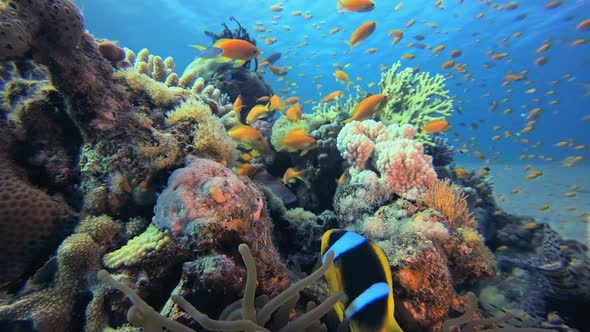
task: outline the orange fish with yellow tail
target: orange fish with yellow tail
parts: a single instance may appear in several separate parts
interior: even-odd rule
[[[321,102],[325,103],[334,101],[337,98],[341,98],[344,94],[344,92],[340,90],[335,90],[337,91],[334,91],[325,96],[321,101]]]
[[[235,141],[242,144],[252,147],[260,151],[263,155],[268,155],[272,153],[270,146],[266,140],[262,136],[254,127],[247,125],[237,125],[228,131],[228,135]]]
[[[241,39],[229,39],[223,38],[216,41],[213,46],[219,48],[223,50],[221,56],[226,57],[232,59],[237,59],[245,61],[248,61],[260,55],[260,50],[256,46],[249,42]]]
[[[298,122],[302,117],[302,108],[299,102],[297,102],[289,107],[285,112],[285,115],[288,120],[292,122]]]
[[[247,176],[251,178],[253,177],[257,170],[256,166],[255,166],[250,163],[238,163],[235,169],[236,174],[241,175]]]
[[[446,120],[440,119],[435,119],[425,124],[421,129],[429,133],[439,133],[447,131],[452,126]]]
[[[353,32],[351,36],[349,41],[346,43],[352,48],[353,48],[358,45],[367,38],[375,31],[377,24],[375,21],[372,21],[364,23]]]
[[[305,128],[300,128],[296,129],[291,129],[285,137],[280,144],[283,150],[291,152],[301,151],[301,156],[304,156],[309,150],[313,149],[316,145],[316,141],[313,137],[306,135]]]
[[[293,184],[298,180],[305,182],[305,180],[303,176],[304,172],[303,170],[298,170],[294,168],[290,167],[285,172],[282,178],[282,183],[288,186]]]
[[[241,96],[238,96],[235,101],[233,105],[233,108],[235,116],[236,121],[239,123],[241,122],[241,109],[244,107],[243,102]]]
[[[376,7],[374,2],[370,0],[347,0],[341,1],[339,0],[338,3],[337,9],[344,8],[352,12],[367,12],[371,11]]]
[[[248,114],[246,118],[246,124],[250,124],[254,122],[267,116],[268,116],[269,110],[269,104],[265,104],[267,105],[255,105],[248,113]]]
[[[279,111],[284,107],[283,103],[280,98],[280,97],[276,95],[272,95],[270,98],[270,109],[275,111]]]
[[[342,70],[337,70],[333,73],[336,80],[337,81],[346,84],[346,87],[348,90],[351,82],[347,73]]]
[[[381,110],[387,103],[388,99],[388,96],[384,94],[376,94],[366,98],[357,105],[352,112],[351,117],[343,121],[342,124],[344,124],[353,121],[359,121],[367,119],[373,116],[377,112]]]

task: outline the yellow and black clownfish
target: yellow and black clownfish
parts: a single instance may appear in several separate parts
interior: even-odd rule
[[[362,236],[356,233],[339,229],[331,229],[322,236],[321,251],[322,264],[327,257],[329,251],[334,251],[334,264],[328,270],[325,275],[330,293],[342,291],[348,296],[348,304],[340,302],[334,306],[340,320],[349,319],[351,332],[403,332],[394,317],[394,304],[391,272],[387,258],[379,247]]]

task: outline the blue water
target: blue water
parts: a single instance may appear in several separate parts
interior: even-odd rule
[[[376,1],[377,9],[367,13],[338,13],[335,1],[178,1],[152,1],[76,0],[84,13],[87,28],[97,37],[120,41],[121,45],[137,51],[145,47],[153,54],[174,57],[179,72],[194,59],[195,51],[189,44],[211,44],[203,30],[219,32],[231,16],[235,16],[256,40],[264,56],[278,51],[284,55],[276,64],[289,69],[283,83],[269,73],[264,76],[275,90],[288,89],[287,95],[298,95],[303,100],[319,100],[320,96],[344,87],[333,78],[334,65],[351,64],[346,70],[351,79],[367,90],[376,92],[377,87],[367,88],[368,83],[380,81],[380,64],[388,66],[400,59],[404,67],[420,67],[422,71],[446,74],[448,87],[462,113],[451,117],[452,129],[447,135],[455,140],[455,147],[465,143],[470,151],[479,150],[489,157],[501,161],[518,160],[521,155],[534,155],[552,159],[556,163],[569,156],[580,155],[588,162],[588,150],[554,146],[556,142],[572,139],[575,145],[590,146],[590,120],[581,120],[590,114],[590,42],[575,47],[569,44],[576,39],[590,40],[590,30],[576,30],[576,24],[590,17],[590,2],[585,0],[565,0],[559,8],[544,10],[548,0],[518,1],[519,7],[513,10],[499,10],[482,1],[443,1],[444,9],[435,8],[434,1],[405,1],[397,12],[393,8],[403,1]],[[345,43],[354,29],[366,21],[377,21],[377,29],[369,38],[351,51]],[[471,78],[467,79],[452,68],[443,70],[440,65],[450,59],[449,52],[459,48],[463,53],[456,61],[465,65]],[[525,127],[527,111],[537,106],[543,111],[533,132],[518,134]],[[526,79],[501,87],[505,74],[527,71]],[[446,49],[439,52],[407,46],[412,42],[420,42],[430,46],[445,45]],[[402,41],[393,47],[388,32],[393,29],[403,30],[405,35]],[[508,52],[509,56],[500,60],[491,60],[489,52],[498,53]],[[548,62],[542,66],[535,66],[534,61],[538,56],[548,56]],[[552,48],[538,55],[534,52],[548,40]],[[412,60],[401,60],[400,55],[413,52],[417,57]],[[309,19],[291,14],[295,11],[313,15]],[[271,11],[270,7],[279,4],[285,8],[280,12]],[[257,22],[268,31],[257,32],[253,30]],[[273,45],[264,45],[267,37],[277,38]],[[499,104],[493,113],[489,109],[494,100]],[[514,135],[509,140],[503,136],[506,129]],[[370,48],[378,48],[374,54],[363,53]],[[503,115],[503,110],[513,108],[513,114]],[[417,21],[407,29],[406,24],[411,18]],[[340,31],[330,36],[329,30],[339,27]],[[424,41],[415,40],[414,35],[424,35]],[[496,142],[490,138],[500,134],[503,138]],[[495,67],[486,69],[483,63],[491,63]],[[305,111],[311,111],[311,104],[304,104]],[[524,93],[531,88],[537,89],[535,93]],[[510,37],[517,32],[522,32],[521,37]],[[475,18],[480,12],[485,15],[479,19]],[[558,104],[548,104],[552,100],[557,100]],[[498,1],[503,5],[510,1]],[[546,95],[553,89],[554,95]]]

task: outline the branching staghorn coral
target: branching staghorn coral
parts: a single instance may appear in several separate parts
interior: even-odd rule
[[[244,295],[240,306],[231,311],[240,315],[242,319],[234,320],[215,320],[200,312],[181,296],[176,294],[171,296],[172,301],[181,307],[204,328],[215,331],[271,331],[263,327],[269,320],[273,312],[280,310],[285,306],[291,306],[294,298],[297,299],[301,290],[321,278],[333,262],[333,253],[329,254],[323,265],[311,274],[293,285],[266,303],[259,309],[255,308],[256,270],[253,257],[247,244],[241,244],[238,249],[246,267],[247,275],[244,291]],[[116,280],[106,270],[100,270],[97,277],[107,285],[124,293],[134,303],[128,312],[128,318],[131,324],[143,326],[145,332],[160,331],[162,327],[175,332],[194,332],[194,330],[158,313],[144,301],[131,289],[122,283]],[[341,291],[329,297],[316,307],[294,320],[281,327],[280,332],[288,332],[301,331],[314,324],[338,302],[344,300],[345,296]],[[221,315],[234,318],[236,314],[228,313]]]
[[[444,76],[438,74],[432,77],[428,72],[415,73],[412,68],[407,68],[401,71],[398,71],[402,63],[398,61],[386,72],[382,74],[379,84],[382,94],[388,95],[389,100],[386,106],[379,114],[379,119],[386,124],[411,124],[417,128],[417,133],[416,138],[426,143],[430,142],[430,134],[422,130],[423,125],[435,119],[444,119],[450,116],[454,109],[449,93],[446,89]]]

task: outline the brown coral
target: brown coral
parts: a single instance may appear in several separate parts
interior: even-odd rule
[[[66,331],[72,319],[72,313],[77,293],[84,290],[87,284],[86,275],[90,276],[93,280],[100,265],[99,260],[99,247],[88,234],[80,233],[67,238],[58,249],[57,257],[59,270],[54,287],[25,295],[11,303],[0,306],[0,319],[11,319],[32,320],[37,331]]]
[[[31,264],[46,254],[48,248],[52,251],[73,227],[74,217],[64,200],[59,196],[51,196],[28,183],[21,170],[12,162],[6,148],[8,144],[8,137],[4,129],[0,128],[0,284],[12,281],[22,275]]]
[[[475,225],[475,221],[469,211],[467,206],[466,195],[454,188],[448,179],[443,180],[437,179],[428,189],[426,195],[422,201],[425,205],[440,212],[448,219],[451,227],[467,226],[472,227]]]
[[[68,50],[76,46],[83,32],[83,23],[81,14],[77,7],[69,0],[39,1],[24,1],[10,0],[5,3],[0,3],[0,50],[0,59],[23,56],[27,52],[39,44],[52,44],[64,50]]]

